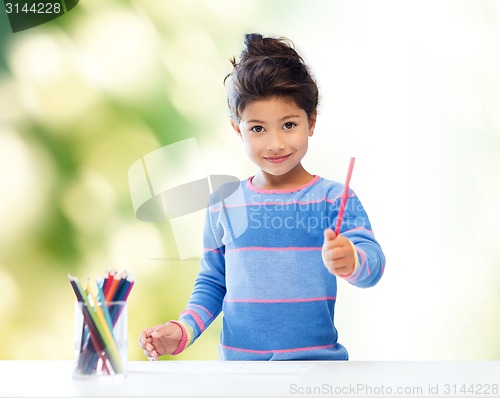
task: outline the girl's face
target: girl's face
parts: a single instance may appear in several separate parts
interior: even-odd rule
[[[297,106],[294,101],[281,97],[272,97],[254,101],[247,105],[242,113],[240,123],[232,122],[233,127],[240,136],[249,157],[261,170],[265,174],[276,176],[292,177],[293,173],[302,171],[301,161],[308,149],[308,137],[313,135],[315,124],[315,117],[309,119],[305,111]]]

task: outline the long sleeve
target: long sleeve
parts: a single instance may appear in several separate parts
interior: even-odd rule
[[[352,241],[358,257],[358,266],[352,274],[345,278],[350,283],[358,287],[365,288],[372,287],[379,281],[383,274],[385,266],[385,257],[382,250],[373,233],[367,214],[355,193],[351,189],[349,196],[340,233]],[[334,202],[338,207],[339,199]]]
[[[194,342],[213,321],[221,311],[222,303],[226,293],[225,278],[225,262],[224,255],[225,248],[215,236],[214,226],[211,217],[212,207],[207,209],[204,231],[204,251],[202,259],[200,263],[200,271],[195,282],[193,292],[186,308],[180,315],[179,321],[177,323],[183,329],[183,337],[175,354],[180,353]]]

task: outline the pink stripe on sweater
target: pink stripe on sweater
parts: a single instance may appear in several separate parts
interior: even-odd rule
[[[251,202],[246,203],[230,204],[229,205],[225,203],[222,205],[218,205],[215,209],[213,205],[209,207],[209,208],[212,213],[216,213],[220,212],[221,208],[232,208],[243,207],[260,206],[273,205],[288,206],[299,205],[299,206],[311,204],[317,204],[322,202],[326,202],[332,204],[341,199],[338,195],[335,199],[331,199],[324,197],[320,199],[305,201],[289,201],[285,202],[281,201]],[[350,198],[357,196],[354,194],[351,194],[347,197]]]
[[[342,198],[342,194],[341,194],[337,196],[332,200],[327,200],[331,203],[334,203],[335,201],[343,199]],[[347,198],[352,198],[356,196],[354,193],[349,193],[347,196]]]
[[[370,267],[368,266],[367,265],[367,258],[365,252],[360,249],[358,249],[358,251],[362,261],[361,260],[360,268],[366,268],[366,271],[369,276],[371,273]]]
[[[228,205],[224,203],[223,205],[218,205],[218,203],[216,208],[213,207],[216,205],[213,205],[209,206],[209,208],[210,212],[215,213],[221,212],[220,211],[222,207],[226,208],[230,208],[245,207],[252,205],[252,204],[247,203],[235,204]]]
[[[179,322],[175,321],[170,321],[170,323],[173,323],[177,325],[181,328],[182,332],[182,336],[178,346],[176,350],[171,354],[173,355],[177,355],[182,352],[186,348],[187,340],[187,332],[183,325]]]
[[[189,304],[188,306],[192,307],[196,307],[201,309],[205,311],[212,319],[213,317],[213,316],[209,310],[204,307],[200,305],[194,304]]]
[[[311,204],[317,204],[323,202],[333,203],[339,198],[332,200],[325,197],[323,198],[314,200],[304,201],[286,201],[288,202],[280,201],[275,201],[255,202],[251,202],[236,204],[229,204],[229,205],[225,203],[221,205],[214,209],[213,206],[210,206],[210,210],[212,213],[216,213],[220,212],[221,208],[234,208],[241,207],[262,206],[271,205],[288,206],[299,205],[299,206]]]
[[[303,347],[290,349],[272,350],[258,350],[246,349],[235,347],[233,347],[221,344],[221,347],[224,349],[242,352],[259,354],[282,353],[288,353],[306,351],[328,348],[332,348],[336,345],[333,344],[321,346]]]
[[[358,227],[354,228],[344,232],[344,234],[350,232],[355,231],[364,230],[368,232],[373,235],[373,231],[368,229],[364,227]]]
[[[362,250],[358,248],[357,250],[361,258],[361,262],[360,266],[363,267],[366,263],[366,259],[367,261],[366,255],[363,250]],[[370,274],[370,270],[368,266],[368,274]]]
[[[349,282],[354,282],[358,280],[362,273],[364,268],[366,268],[368,276],[371,272],[369,267],[367,266],[366,265],[366,254],[361,249],[357,248],[356,250],[361,258],[361,261],[358,268],[354,274],[347,277],[346,278]]]
[[[336,300],[337,297],[327,296],[325,297],[315,297],[307,298],[285,299],[226,299],[225,302],[238,303],[289,303],[308,302]]]
[[[191,315],[194,319],[201,331],[204,331],[205,327],[204,323],[196,312],[192,310],[185,310],[180,314],[182,318],[183,315]]]
[[[215,253],[219,253],[222,251],[219,249],[214,249],[208,248],[204,248],[204,252],[206,253],[211,252]]]
[[[254,206],[277,205],[284,206],[299,205],[316,204],[325,201],[329,200],[325,197],[325,198],[313,200],[305,201],[276,201],[254,202],[249,202],[244,204],[239,206]]]
[[[265,247],[255,246],[251,246],[249,247],[245,247],[234,249],[225,250],[227,252],[250,251],[318,251],[322,250],[322,247]]]

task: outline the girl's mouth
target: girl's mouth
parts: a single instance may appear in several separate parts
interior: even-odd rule
[[[287,155],[278,156],[272,157],[266,157],[265,159],[272,163],[281,163],[285,161],[291,154],[289,154]]]

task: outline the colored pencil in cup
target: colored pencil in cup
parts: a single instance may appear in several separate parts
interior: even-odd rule
[[[117,306],[116,302],[122,302],[127,300],[134,282],[130,280],[126,272],[120,274],[108,272],[102,281],[97,280],[95,293],[88,282],[86,289],[82,288],[76,277],[67,276],[80,305],[83,317],[81,341],[77,364],[79,374],[92,374],[96,371],[100,358],[102,369],[105,373],[110,374],[112,369],[114,373],[120,373],[124,370],[114,333],[114,328],[120,316],[123,306]]]
[[[85,305],[84,292],[79,283],[77,278],[74,278],[68,275],[69,280],[77,298],[77,301],[83,305],[81,307],[83,316],[85,329],[82,332],[82,338],[85,342],[80,346],[80,355],[78,359],[78,368],[84,371],[87,367],[86,365],[88,356],[83,354],[92,346],[94,351],[102,361],[104,365],[104,370],[109,374],[110,372],[106,365],[107,359],[105,355],[104,344],[102,337],[99,333],[91,316],[89,308]]]

